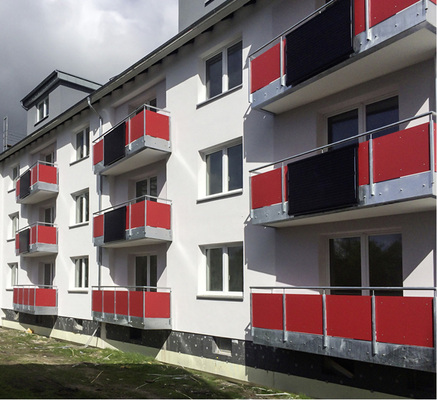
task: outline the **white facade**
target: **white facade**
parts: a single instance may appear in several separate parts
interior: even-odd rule
[[[436,284],[435,167],[395,179],[393,185],[378,181],[374,187],[388,191],[388,198],[369,205],[361,182],[358,204],[294,214],[283,212],[292,202],[253,207],[256,196],[253,177],[277,167],[268,165],[332,143],[330,127],[334,116],[356,109],[358,134],[371,130],[366,123],[372,105],[386,99],[397,98],[395,123],[409,119],[398,127],[398,131],[435,121],[436,100],[435,27],[435,1],[418,2],[398,16],[403,23],[411,7],[429,6],[423,13],[424,22],[375,45],[374,49],[354,50],[353,54],[298,84],[275,86],[279,80],[266,83],[254,92],[256,51],[324,5],[322,1],[180,1],[180,34],[83,100],[68,97],[69,105],[55,99],[61,87],[50,92],[50,110],[60,109],[55,121],[51,118],[39,126],[29,122],[27,139],[0,155],[0,204],[4,221],[0,236],[3,274],[0,283],[0,302],[3,327],[49,327],[70,340],[85,341],[101,327],[96,345],[110,345],[122,348],[127,343],[142,344],[162,360],[318,396],[328,393],[344,396],[384,393],[410,395],[403,386],[395,390],[386,383],[360,383],[354,375],[371,376],[371,367],[379,368],[386,361],[366,361],[346,355],[296,349],[284,340],[282,346],[271,340],[271,329],[265,328],[262,340],[254,330],[252,287],[303,287],[295,293],[320,293],[314,288],[334,286],[332,247],[336,239],[355,238],[360,244],[361,283],[340,286],[427,288],[403,291],[403,296],[434,297]],[[130,320],[117,323],[117,313],[99,310],[96,302],[105,297],[101,290],[154,286],[171,289],[171,318],[157,316],[139,326]],[[108,135],[127,119],[127,133],[136,115],[154,116],[170,116],[169,140],[155,137],[145,144],[128,144],[120,159],[105,165],[111,143]],[[57,192],[37,200],[17,199],[13,173],[23,174],[38,161],[46,161],[51,153],[57,170]],[[402,259],[393,276],[401,277],[400,284],[389,274],[383,284],[371,285],[372,256],[369,247],[373,237],[390,237],[402,244],[396,255]],[[15,308],[13,287],[47,285],[57,287],[56,312],[49,317],[32,316],[38,312]],[[38,222],[53,222],[56,228],[56,250],[17,253],[15,231]],[[428,364],[417,369],[401,364],[392,372],[384,365],[378,374],[402,380],[413,372],[427,384],[435,378],[435,346],[421,354]],[[157,206],[171,226],[149,225],[148,218],[139,234],[132,225],[135,209],[145,213]],[[109,224],[126,225],[126,238],[114,241],[107,240]],[[222,93],[212,96],[215,65],[220,65]],[[110,221],[108,212],[129,201],[125,213]],[[431,386],[407,389],[426,397],[436,389]],[[393,51],[405,52],[405,62],[389,62]],[[231,66],[241,56],[242,79]],[[29,121],[35,118],[39,101],[28,111]],[[302,373],[295,368],[306,356],[308,361]],[[337,371],[352,370],[348,380]],[[112,299],[114,307],[124,307],[121,300]],[[208,165],[223,175],[208,174]],[[52,281],[49,276],[46,264],[53,265]],[[405,46],[421,43],[416,52]],[[242,247],[242,279],[238,266]],[[144,104],[153,106],[147,111],[138,108]],[[139,343],[136,328],[143,328]],[[266,63],[262,76],[270,74]],[[193,29],[182,30],[198,20]],[[140,278],[141,264],[146,272]],[[259,54],[273,47],[268,44]],[[352,77],[344,83],[341,76]]]

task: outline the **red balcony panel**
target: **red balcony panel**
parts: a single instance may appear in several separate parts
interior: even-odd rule
[[[102,215],[95,216],[93,220],[93,236],[94,238],[103,236],[104,234],[104,214],[100,214]]]
[[[145,201],[141,201],[141,202],[131,204],[126,210],[126,229],[132,228],[131,229],[145,226]],[[130,217],[130,227],[129,224],[129,215]]]
[[[57,237],[56,231],[57,231],[56,227],[40,225],[36,225],[31,227],[30,244],[40,243],[51,244],[57,244]]]
[[[115,291],[116,310],[116,314],[121,315],[128,315],[128,292],[126,291]]]
[[[357,35],[365,30],[365,0],[354,0],[354,34]]]
[[[23,296],[21,299],[22,303],[21,301],[20,304],[25,305],[31,306],[35,306],[35,288],[24,288],[23,291]]]
[[[429,157],[429,124],[424,124],[418,126],[394,133],[375,139],[373,147],[374,160],[374,172],[375,182],[380,182],[430,170]]]
[[[430,170],[429,155],[429,123],[424,124],[380,137],[373,140],[374,183],[394,179],[413,174],[424,172]],[[369,142],[364,142],[359,144],[359,185],[369,185]]]
[[[114,314],[115,308],[114,297],[115,291],[106,290],[104,291],[103,292],[103,312],[106,313]]]
[[[145,318],[170,318],[170,293],[160,292],[144,292],[145,300]]]
[[[146,135],[166,140],[166,141],[170,141],[170,118],[166,115],[160,114],[152,111],[146,110]]]
[[[143,318],[143,293],[145,292],[139,291],[131,291],[130,294],[130,307],[129,311],[131,316],[136,317]]]
[[[369,296],[326,295],[326,302],[327,324],[327,334],[330,336],[370,341],[372,339],[371,322],[371,297]]]
[[[92,294],[92,311],[97,312],[101,312],[103,311],[102,304],[102,291],[93,291]]]
[[[280,62],[281,57],[280,56],[281,44],[279,43],[274,46],[261,54],[251,61],[251,93],[253,93],[279,78],[281,73]]]
[[[146,220],[147,226],[161,228],[170,230],[171,226],[171,205],[169,204],[147,201],[146,212]]]
[[[15,194],[18,199],[20,192],[20,180],[18,179],[16,180],[15,193],[17,194]]]
[[[40,307],[55,307],[57,306],[57,302],[56,289],[40,288],[36,289],[33,290],[36,290],[35,306]]]
[[[57,168],[54,166],[42,164],[38,164],[38,165],[39,174],[38,181],[53,184],[57,184]]]
[[[94,144],[93,147],[93,165],[95,165],[99,163],[99,162],[103,162],[103,139]]]
[[[303,294],[286,294],[286,331],[316,334],[323,334],[323,321],[322,298],[320,295]]]
[[[143,136],[144,136],[144,123],[145,125],[144,116],[144,110],[136,115],[126,122],[126,138],[125,142],[127,146],[130,142],[133,142]]]
[[[418,0],[392,0],[388,1],[372,0],[370,6],[370,25],[371,27],[387,19],[403,10],[412,5],[418,2]]]
[[[277,330],[283,330],[283,298],[282,294],[272,294],[254,293],[252,296],[252,324],[254,328],[259,328]]]
[[[262,208],[263,207],[281,203],[282,199],[281,172],[281,168],[278,168],[271,171],[257,175],[251,177],[252,201],[252,209]],[[286,189],[287,185],[286,181],[287,167],[284,167],[283,185],[285,192],[285,200],[287,200],[287,191]]]
[[[377,341],[388,343],[416,346],[434,347],[433,316],[433,299],[425,297],[405,297],[377,296],[375,308],[376,314],[376,323]]]

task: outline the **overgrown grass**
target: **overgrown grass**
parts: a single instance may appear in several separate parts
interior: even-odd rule
[[[0,328],[0,398],[193,398],[306,398],[306,397],[275,391],[271,389],[238,382],[233,382],[208,374],[160,363],[149,357],[136,353],[124,353],[116,350],[88,348],[35,335]]]

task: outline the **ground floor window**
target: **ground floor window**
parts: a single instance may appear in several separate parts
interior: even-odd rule
[[[403,283],[402,266],[402,239],[401,234],[394,233],[395,234],[369,235],[331,238],[329,241],[329,270],[330,286],[355,286],[390,287],[402,287]],[[402,291],[384,291],[382,290],[377,292],[378,295],[400,295]],[[347,291],[339,290],[334,293],[341,294],[360,294],[355,291]]]
[[[74,287],[79,289],[82,288],[88,288],[89,282],[88,284],[89,272],[88,257],[79,257],[81,258],[76,258],[74,259],[75,267],[75,279],[74,283],[75,283]]]
[[[230,245],[228,246],[206,248],[206,291],[225,292],[243,292],[243,245]]]
[[[148,287],[149,291],[156,290],[158,274],[157,273],[157,255],[148,255],[144,256],[137,256],[135,260],[135,287]]]

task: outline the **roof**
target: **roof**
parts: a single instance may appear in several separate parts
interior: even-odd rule
[[[56,86],[62,83],[65,83],[89,92],[90,93],[96,90],[103,85],[97,83],[71,74],[57,70],[55,70],[27,95],[21,100],[22,106],[27,110],[34,105],[36,101],[46,94]]]

